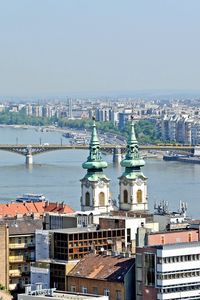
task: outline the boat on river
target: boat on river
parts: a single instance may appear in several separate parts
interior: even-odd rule
[[[16,199],[16,202],[38,202],[45,201],[46,199],[44,195],[42,194],[30,194],[26,193],[28,194],[23,194],[22,196],[18,196]]]

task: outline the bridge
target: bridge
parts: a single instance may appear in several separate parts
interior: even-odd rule
[[[26,164],[29,165],[33,163],[33,156],[41,153],[58,150],[72,150],[74,149],[85,150],[89,148],[89,145],[81,144],[41,144],[26,145],[24,144],[0,144],[0,150],[12,152],[25,156],[26,160]],[[139,145],[139,149],[149,151],[147,150],[164,151],[181,151],[193,153],[199,146],[180,145]],[[113,154],[113,162],[118,162],[121,158],[121,154],[125,152],[126,146],[117,145],[109,144],[102,144],[101,147],[102,151],[108,152]]]

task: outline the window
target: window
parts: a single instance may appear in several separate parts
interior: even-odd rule
[[[155,255],[152,253],[145,253],[145,281],[146,285],[151,286],[155,286]]]
[[[124,203],[128,203],[128,191],[126,190],[125,189],[123,193]]]
[[[93,293],[94,295],[98,295],[98,288],[97,287],[93,287]]]
[[[18,238],[18,244],[21,244],[21,238],[22,237]]]
[[[76,292],[76,286],[71,286],[71,292]]]
[[[86,192],[85,197],[85,204],[86,206],[90,206],[90,196],[89,192]]]
[[[121,290],[116,290],[116,298],[114,299],[119,300],[123,299],[122,298],[122,295]]]
[[[137,193],[137,203],[142,203],[142,190],[138,190]]]
[[[110,290],[107,288],[105,288],[104,291],[104,296],[110,296]]]
[[[81,288],[82,293],[86,293],[85,294],[87,293],[87,288],[83,286]]]
[[[100,207],[105,206],[105,194],[102,192],[100,192],[99,197],[99,205]]]

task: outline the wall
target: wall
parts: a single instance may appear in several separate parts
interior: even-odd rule
[[[9,287],[9,279],[8,275],[9,271],[8,256],[9,255],[8,250],[8,244],[9,234],[8,229],[5,225],[1,225],[3,226],[0,226],[0,254],[1,252],[0,259],[0,271],[1,269],[0,276],[0,283],[8,289]]]
[[[197,241],[199,240],[198,231],[199,230],[185,230],[183,231],[178,231],[159,233],[153,234],[149,234],[147,237],[147,245],[153,245],[166,244],[177,243],[190,242]],[[188,239],[191,238],[191,240]]]
[[[104,289],[108,288],[110,291],[110,295],[109,300],[116,300],[116,290],[121,290],[122,292],[122,296],[121,300],[127,300],[129,299],[125,299],[124,291],[125,292],[123,284],[118,282],[109,282],[105,280],[88,279],[86,278],[72,277],[68,276],[67,279],[67,287],[69,291],[71,290],[71,286],[76,286],[76,292],[82,292],[81,290],[81,286],[87,287],[87,293],[92,294],[94,293],[93,289],[94,287],[98,288],[98,295],[104,295]]]

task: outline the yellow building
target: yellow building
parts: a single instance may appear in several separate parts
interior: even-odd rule
[[[12,219],[2,220],[0,223],[0,241],[1,239],[0,248],[1,253],[0,260],[0,283],[4,286],[9,290],[22,290],[24,287],[24,285],[30,283],[30,264],[35,261],[35,229],[42,229],[42,219],[34,219],[30,217],[20,219]]]

